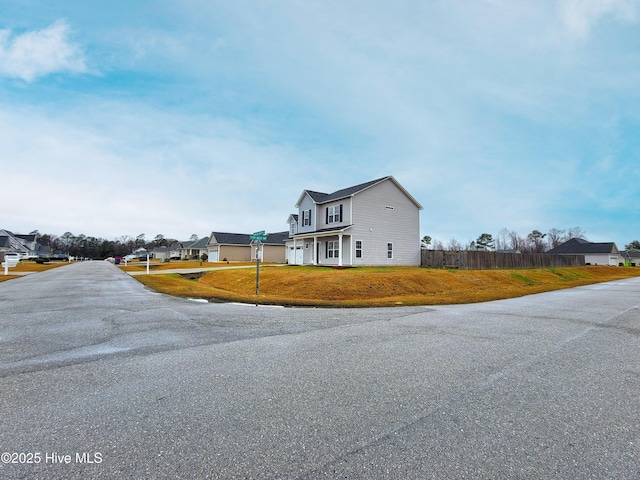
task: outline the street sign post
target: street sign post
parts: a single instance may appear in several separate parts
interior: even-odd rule
[[[258,232],[254,232],[250,237],[251,243],[255,242],[256,246],[256,296],[260,295],[259,294],[259,280],[260,258],[261,254],[260,249],[260,244],[267,241],[267,237],[266,232],[263,230]]]

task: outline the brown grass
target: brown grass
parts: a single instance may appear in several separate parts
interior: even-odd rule
[[[256,263],[248,262],[201,262],[198,260],[173,260],[169,262],[165,262],[160,260],[150,260],[150,270],[170,270],[175,269],[198,268],[224,267],[231,266],[236,266],[253,265]],[[125,267],[123,262],[118,266],[123,270],[129,272],[135,272],[146,271],[146,261],[140,261],[134,260]]]
[[[204,273],[198,280],[190,280],[176,274],[140,276],[135,278],[148,286],[163,293],[184,297],[253,303],[310,306],[356,307],[361,306],[426,305],[471,303],[501,299],[631,277],[640,276],[640,268],[608,267],[593,266],[569,268],[464,271],[427,269],[418,267],[364,267],[340,270],[327,268],[294,266],[280,267],[264,267],[260,270],[260,296],[255,295],[255,269],[231,269]]]

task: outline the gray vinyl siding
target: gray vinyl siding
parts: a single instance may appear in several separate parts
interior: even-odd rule
[[[316,206],[315,204],[309,195],[305,195],[304,200],[299,204],[298,221],[298,233],[305,233],[312,232],[316,230],[316,216],[317,218]],[[311,225],[305,226],[304,223],[304,212],[311,209]]]
[[[318,210],[318,229],[332,228],[337,227],[347,226],[351,224],[351,206],[352,198],[348,197],[340,200],[319,205]],[[327,212],[330,207],[337,207],[339,208],[342,207],[342,221],[327,223]]]
[[[354,265],[420,265],[420,242],[419,209],[391,180],[387,180],[356,194],[353,198],[353,226],[349,232],[351,236],[350,249]],[[355,244],[357,240],[362,241],[362,258],[355,258]],[[393,243],[393,259],[387,258],[387,243]]]

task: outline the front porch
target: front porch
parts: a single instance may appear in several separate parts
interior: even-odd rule
[[[299,234],[292,237],[287,243],[287,259],[289,264],[300,265],[318,265],[349,266],[353,265],[353,247],[352,236],[344,232],[350,227],[344,229],[314,232],[306,234]]]

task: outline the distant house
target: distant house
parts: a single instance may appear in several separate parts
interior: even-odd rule
[[[290,215],[287,221],[289,225],[289,240],[287,244],[287,259],[290,264],[334,265],[420,265],[420,236],[419,213],[422,207],[392,176],[382,178],[339,190],[332,193],[323,193],[304,189],[295,206],[299,211]]]
[[[199,259],[203,253],[208,255],[208,245],[210,238],[208,237],[204,237],[195,241],[189,241],[183,242],[180,251],[180,258],[185,259]]]
[[[26,234],[15,234],[7,230],[2,229],[0,232],[0,252],[7,252],[18,253],[23,258],[34,258],[38,256],[39,246],[37,242],[36,235],[32,234],[24,235]]]
[[[256,260],[256,245],[252,243],[249,234],[230,233],[220,232],[212,232],[209,238],[207,249],[209,262],[228,261],[252,261]],[[261,243],[262,261],[276,263],[285,263],[285,258],[286,247],[285,243],[289,235],[289,232],[268,233],[266,242]]]
[[[168,259],[169,257],[169,251],[168,247],[164,246],[158,246],[153,248],[152,254],[153,258],[164,261]]]
[[[624,263],[624,259],[613,242],[596,243],[576,238],[572,238],[566,242],[548,251],[547,254],[575,254],[584,255],[586,265],[602,265],[617,266]]]
[[[623,258],[626,265],[634,267],[640,267],[640,250],[633,249],[631,250],[627,250],[619,252]]]

